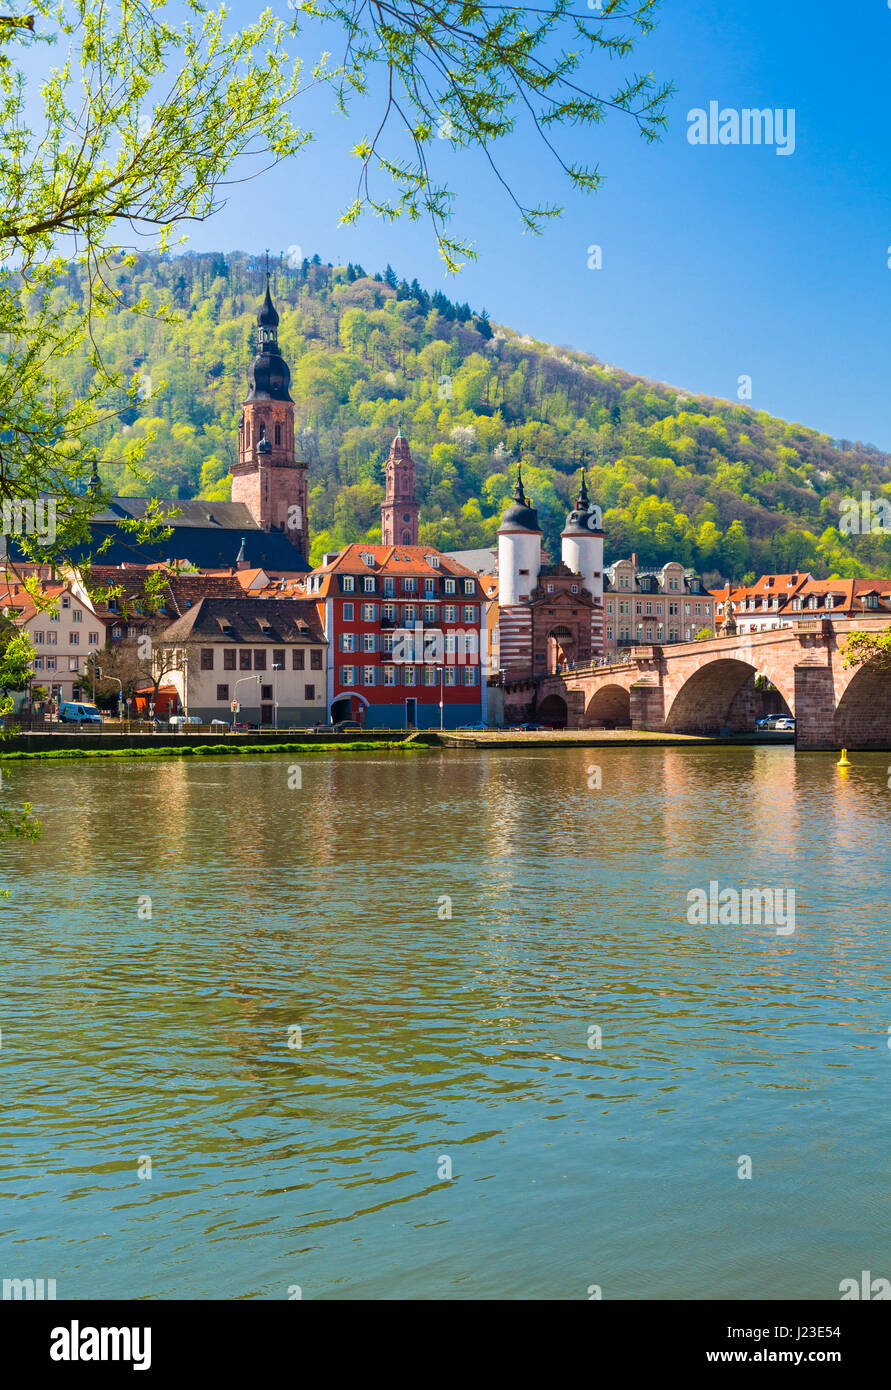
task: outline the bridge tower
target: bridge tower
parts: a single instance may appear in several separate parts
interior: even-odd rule
[[[536,512],[524,492],[520,468],[518,467],[514,501],[504,512],[498,531],[498,557],[500,660],[510,679],[527,677],[532,671],[532,628],[529,601],[538,581],[541,564],[542,535]]]

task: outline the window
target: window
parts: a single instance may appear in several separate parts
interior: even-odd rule
[[[350,666],[342,666],[340,669],[340,681],[342,685],[352,685],[354,680],[354,667]]]
[[[471,579],[464,579],[464,594],[472,596],[475,592],[475,581]]]
[[[218,702],[229,702],[229,684],[217,684],[216,690],[217,690],[216,698]]]
[[[635,601],[635,616],[642,616],[642,603],[639,601]]]
[[[48,656],[46,659],[46,667],[47,671],[55,671],[57,665],[55,656]]]
[[[70,632],[69,637],[70,645],[79,645],[79,633],[75,632]]]
[[[83,613],[81,609],[75,609],[72,615],[73,622],[77,623],[81,623],[83,618]]]
[[[267,654],[266,649],[254,649],[254,668],[256,671],[267,670]]]
[[[50,613],[50,621],[55,622],[60,622],[60,615],[58,611]]]
[[[382,608],[382,615],[384,619],[395,622],[397,614],[397,606],[393,603],[385,603]]]
[[[366,686],[373,686],[375,682],[375,666],[364,666],[363,669],[362,683]]]
[[[311,650],[310,657],[310,668],[313,670],[323,670],[323,652],[319,649]]]
[[[74,656],[68,658],[68,666],[69,672],[77,672],[79,668],[78,663],[78,657]]]
[[[272,658],[273,667],[285,668],[285,653],[284,649],[273,649]]]
[[[645,612],[646,616],[653,616],[653,605],[652,601],[647,601],[645,605]]]
[[[34,671],[42,671],[44,668],[44,658],[39,656],[34,659],[33,666]]]
[[[88,632],[88,644],[92,647],[97,647],[99,643],[99,634],[95,632]]]
[[[45,636],[43,631],[33,632],[33,639],[34,645],[43,645]]]
[[[463,682],[464,686],[476,686],[478,678],[478,668],[475,666],[465,666],[463,669]]]
[[[678,580],[675,576],[669,579],[669,589],[673,591],[678,591]]]
[[[549,583],[545,586],[548,593],[554,593],[554,587],[553,583]]]
[[[362,650],[367,653],[376,651],[376,638],[377,634],[373,633],[366,633],[362,635]]]
[[[612,641],[613,637],[613,630],[612,626],[607,626],[606,631],[606,637],[608,641]]]
[[[111,637],[114,639],[120,639],[122,636],[122,628],[116,625],[111,628]],[[49,632],[47,636],[48,644],[53,644],[56,640],[56,633]]]
[[[685,603],[685,616],[690,617],[692,613],[691,603]]]
[[[305,651],[292,648],[292,670],[305,670]]]
[[[618,604],[618,609],[619,615],[630,615],[630,603],[626,600],[621,600]]]
[[[387,665],[383,667],[383,684],[386,686],[394,686],[396,683],[396,668],[392,665]]]
[[[695,616],[699,617],[702,616],[702,603],[695,603],[694,608]]]
[[[261,684],[261,700],[266,701],[271,701],[273,698],[273,686],[270,684]]]
[[[436,590],[436,579],[428,577],[424,579],[424,590],[425,596],[431,596],[435,594]]]
[[[429,604],[424,606],[423,611],[423,620],[427,623],[435,623],[437,614],[436,605]]]
[[[605,611],[610,614],[612,614],[613,610],[612,600],[607,599],[605,603]]]
[[[413,577],[404,577],[402,583],[402,589],[404,593],[414,593],[417,589],[417,580]]]
[[[383,580],[383,595],[391,597],[395,595],[395,580],[391,577],[385,577]]]
[[[669,616],[679,616],[679,603],[676,602],[672,603],[670,602],[668,606]]]
[[[663,606],[662,602],[656,602],[656,615],[659,617],[663,616]]]
[[[365,577],[363,580],[363,588],[366,593],[375,593],[375,581],[373,577]]]
[[[444,582],[444,592],[448,594],[454,594],[456,591],[456,580],[447,578]]]
[[[407,625],[412,624],[416,621],[417,615],[417,609],[415,605],[410,604],[403,607],[403,620]]]
[[[69,609],[71,602],[70,597],[64,596],[62,599],[62,609]]]
[[[475,605],[465,605],[463,608],[463,621],[472,623],[476,621],[477,611]]]
[[[354,618],[354,604],[351,602],[346,602],[343,606],[343,618],[345,622],[351,622]]]
[[[427,557],[426,557],[431,566],[435,568],[440,568],[440,557],[437,555],[432,555]]]
[[[444,687],[454,687],[457,683],[457,668],[453,666],[447,666],[443,668]]]
[[[353,592],[355,587],[354,579],[353,576],[343,576],[343,592]]]
[[[579,586],[576,584],[571,584],[571,592],[575,594],[579,593]]]
[[[227,671],[232,671],[236,670],[237,662],[237,653],[235,648],[225,648],[223,652],[223,669]]]
[[[384,633],[381,637],[381,652],[385,654],[392,654],[394,642],[394,633]]]
[[[305,684],[305,699],[310,701],[315,700],[315,684]]]
[[[362,620],[366,622],[374,622],[377,618],[377,605],[372,603],[362,604]]]
[[[356,649],[356,635],[353,633],[340,633],[340,651],[353,653]]]
[[[280,424],[276,424],[274,428],[275,432],[275,442],[276,446],[280,446],[281,442],[281,428]]]
[[[437,685],[437,668],[434,666],[424,666],[424,685],[429,687]]]
[[[251,650],[247,649],[243,649],[239,651],[239,669],[243,671],[250,671],[252,668]]]
[[[406,686],[414,686],[416,683],[416,668],[407,664],[404,668],[404,682]]]
[[[58,645],[58,633],[50,629],[47,633],[47,645]],[[111,635],[119,637],[121,636],[121,628],[114,628]]]
[[[443,605],[443,621],[448,622],[453,622],[457,621],[458,610],[456,605]]]
[[[629,588],[629,578],[627,574],[622,574],[619,578],[619,584],[621,588]]]
[[[214,669],[214,649],[212,648],[202,648],[200,651],[200,669],[203,671],[209,671]]]

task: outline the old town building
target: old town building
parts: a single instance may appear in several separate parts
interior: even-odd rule
[[[604,620],[603,654],[608,657],[634,645],[666,644],[694,640],[703,630],[713,634],[715,599],[704,587],[699,575],[679,562],[668,562],[659,569],[640,569],[635,554],[630,559],[618,560],[607,569],[603,592]]]
[[[574,508],[569,514],[561,536],[561,561],[554,565],[542,565],[542,534],[535,509],[525,493],[519,469],[514,500],[503,514],[498,533],[499,662],[506,681],[546,675],[576,665],[590,662],[600,652],[602,640],[603,536],[601,511],[589,501],[584,474]]]
[[[354,718],[368,727],[453,727],[485,719],[485,596],[478,576],[428,545],[369,545],[356,543],[331,556],[299,585],[315,601],[328,642],[327,705],[332,720]]]
[[[725,585],[723,589],[712,590],[718,624],[723,623],[727,615],[728,600],[738,634],[742,634],[788,627],[807,618],[848,618],[891,612],[891,580],[870,578],[817,580],[808,572],[797,571],[786,574],[764,574],[751,586]]]

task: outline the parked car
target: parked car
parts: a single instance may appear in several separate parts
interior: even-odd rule
[[[362,727],[358,722],[351,720],[345,719],[330,723],[322,723],[312,726],[311,731],[319,733],[328,732],[361,731]]]
[[[545,726],[541,724],[533,722],[526,722],[509,726],[512,729],[519,731],[543,731]]]
[[[255,729],[257,727],[252,721],[237,721],[233,723],[232,728],[235,731],[247,731]]]
[[[212,719],[210,722],[210,729],[218,732],[222,730],[228,731],[230,729],[230,725],[226,720],[218,719]]]
[[[97,707],[92,704],[73,702],[62,702],[59,708],[58,721],[64,723],[85,723],[102,725],[102,717]]]
[[[780,717],[773,726],[774,730],[779,731],[794,731],[796,726],[794,717]]]
[[[487,723],[481,722],[459,726],[457,731],[488,731],[490,727]]]
[[[795,728],[794,721],[790,716],[785,716],[778,713],[774,713],[756,721],[755,729],[768,730],[775,730],[781,727],[786,728]]]
[[[203,722],[200,717],[194,716],[174,715],[169,718],[169,725],[173,727],[181,727],[185,725],[199,725]]]

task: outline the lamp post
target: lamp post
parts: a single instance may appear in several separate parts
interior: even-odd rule
[[[260,684],[263,678],[259,675],[251,675],[236,680],[233,690],[233,703],[238,704],[237,691],[238,685],[247,682],[253,681],[258,684]]]
[[[277,695],[277,680],[275,673],[283,669],[280,663],[272,663],[273,679],[273,729],[277,731],[277,712],[278,708]]]
[[[439,702],[440,716],[440,731],[443,731],[444,727],[444,701],[442,694]]]

